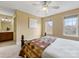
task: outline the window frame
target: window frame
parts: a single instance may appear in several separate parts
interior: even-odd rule
[[[73,17],[73,16],[78,18],[77,20],[76,29],[76,34],[75,35],[71,35],[67,34],[64,32],[65,28],[65,18],[64,16],[63,25],[63,35],[66,36],[77,37],[78,37],[78,29],[79,31],[78,27],[79,23],[78,20],[79,22],[79,17],[77,16],[79,15],[72,15],[70,16],[65,16],[68,18],[69,17]]]

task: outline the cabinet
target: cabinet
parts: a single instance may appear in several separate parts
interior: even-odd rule
[[[13,32],[0,32],[0,42],[6,41],[13,40]]]

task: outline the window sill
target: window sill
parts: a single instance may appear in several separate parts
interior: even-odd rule
[[[73,37],[79,37],[78,35],[70,35],[64,34],[64,36]]]

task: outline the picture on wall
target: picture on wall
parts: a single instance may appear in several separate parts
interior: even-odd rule
[[[30,18],[29,21],[29,26],[27,26],[31,29],[34,29],[38,27],[38,20],[33,18]]]

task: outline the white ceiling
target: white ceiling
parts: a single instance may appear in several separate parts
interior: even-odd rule
[[[12,12],[16,9],[21,10],[21,11],[28,12],[28,13],[31,13],[32,15],[39,16],[39,17],[45,17],[45,16],[53,15],[58,13],[63,12],[68,10],[75,9],[75,8],[79,8],[79,1],[56,1],[56,2],[55,1],[51,1],[54,2],[61,7],[58,9],[49,8],[48,12],[47,13],[43,11],[41,7],[42,7],[41,5],[33,5],[33,4],[39,4],[40,3],[40,1],[0,1],[0,10],[3,9],[7,10],[7,11]],[[12,8],[9,10],[9,8]],[[53,6],[53,3],[52,3]],[[10,11],[11,10],[11,11]]]

